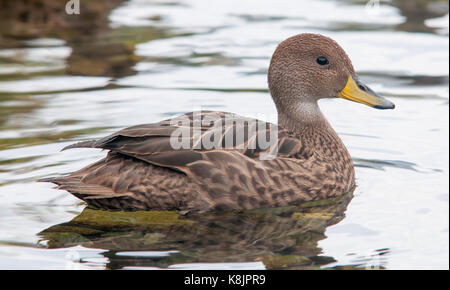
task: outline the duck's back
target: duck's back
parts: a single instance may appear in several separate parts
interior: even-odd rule
[[[348,192],[354,184],[353,166],[345,148],[339,148],[343,143],[333,144],[335,136],[325,136],[325,142],[331,143],[322,145],[336,149],[324,154],[314,149],[315,140],[305,140],[305,136],[300,136],[282,129],[273,124],[228,113],[203,111],[191,113],[157,123],[130,127],[99,140],[82,142],[64,148],[98,148],[110,150],[107,157],[65,177],[48,178],[43,180],[55,183],[61,189],[66,190],[94,207],[122,210],[186,210],[199,211],[229,209],[249,209],[253,208],[291,205],[306,201],[336,196]]]

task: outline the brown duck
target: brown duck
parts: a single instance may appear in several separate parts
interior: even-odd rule
[[[284,206],[298,204],[302,202],[339,196],[349,192],[355,185],[354,169],[351,157],[341,140],[321,112],[317,103],[319,99],[338,97],[365,104],[380,109],[394,109],[394,104],[378,95],[360,81],[347,54],[336,42],[325,36],[314,34],[299,34],[284,41],[278,46],[271,59],[268,76],[269,89],[278,112],[278,125],[223,112],[195,112],[157,123],[130,127],[98,140],[81,142],[64,148],[97,148],[109,150],[107,157],[67,176],[42,179],[57,184],[59,189],[66,190],[94,207],[117,210],[165,210],[200,211]],[[275,142],[262,143],[276,131]]]

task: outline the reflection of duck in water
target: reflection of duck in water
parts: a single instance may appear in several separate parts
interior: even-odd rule
[[[128,266],[163,267],[183,263],[202,263],[251,262],[260,261],[269,269],[291,268],[295,269],[315,268],[335,261],[332,257],[321,256],[321,250],[317,245],[319,241],[325,238],[324,234],[326,227],[337,223],[344,217],[344,213],[353,195],[352,191],[346,195],[336,198],[304,203],[298,206],[258,209],[243,211],[224,211],[182,216],[174,211],[113,212],[86,208],[81,214],[69,222],[50,227],[39,234],[46,241],[49,248],[60,248],[78,245],[85,247],[107,250],[103,253],[108,259],[107,268],[118,269]],[[163,251],[171,254],[145,256],[145,252],[129,255],[127,251],[135,252],[146,251]]]
[[[93,206],[108,209],[133,210],[170,209],[197,211],[232,209],[246,209],[294,205],[302,202],[344,195],[355,185],[353,163],[345,146],[320,111],[317,101],[323,98],[339,97],[362,103],[380,109],[392,109],[395,105],[378,95],[359,81],[349,58],[340,46],[329,38],[314,34],[300,34],[283,41],[276,50],[271,61],[268,78],[270,91],[279,115],[279,126],[234,115],[231,122],[226,123],[227,114],[222,112],[204,112],[199,115],[204,122],[195,122],[196,114],[192,113],[170,120],[127,128],[97,141],[80,142],[67,148],[99,148],[111,150],[106,158],[81,170],[64,177],[47,178],[43,180],[57,184],[58,188],[66,190]],[[278,139],[275,158],[260,158],[273,153],[273,146],[262,148],[260,142],[261,131],[248,131],[257,123],[262,125],[264,137],[267,130],[277,129]],[[172,142],[174,134],[182,128],[194,129],[202,132],[201,137],[189,136],[189,148],[175,149]],[[220,146],[230,133],[234,144],[217,149],[204,146],[216,129],[221,129]],[[239,143],[237,134],[243,128],[248,130]],[[222,125],[213,127],[214,122]],[[247,124],[240,127],[236,123]]]

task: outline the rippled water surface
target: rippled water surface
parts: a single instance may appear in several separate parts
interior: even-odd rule
[[[67,268],[112,269],[169,268],[173,269],[374,268],[449,269],[449,97],[448,76],[449,70],[448,1],[392,0],[370,9],[361,1],[300,0],[257,1],[245,0],[95,1],[81,0],[81,15],[64,15],[65,1],[27,1],[42,3],[32,7],[19,1],[1,1],[10,5],[0,11],[0,268],[63,269]],[[357,186],[352,198],[309,207],[280,209],[186,219],[167,212],[131,216],[84,209],[86,205],[64,191],[53,190],[51,184],[34,182],[37,178],[68,173],[101,158],[105,152],[78,149],[59,152],[61,148],[76,141],[103,136],[126,126],[154,122],[173,115],[201,108],[232,112],[273,121],[275,109],[267,90],[266,74],[271,54],[278,43],[287,37],[302,32],[322,33],[338,41],[350,56],[361,78],[373,88],[396,103],[396,110],[381,111],[342,100],[324,100],[319,104],[356,161]]]

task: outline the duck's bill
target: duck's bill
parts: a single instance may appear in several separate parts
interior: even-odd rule
[[[367,86],[361,82],[356,78],[356,80],[351,76],[349,76],[346,86],[338,93],[337,97],[343,98],[349,100],[360,103],[379,109],[394,109],[395,105],[390,101],[382,97],[377,94]]]

